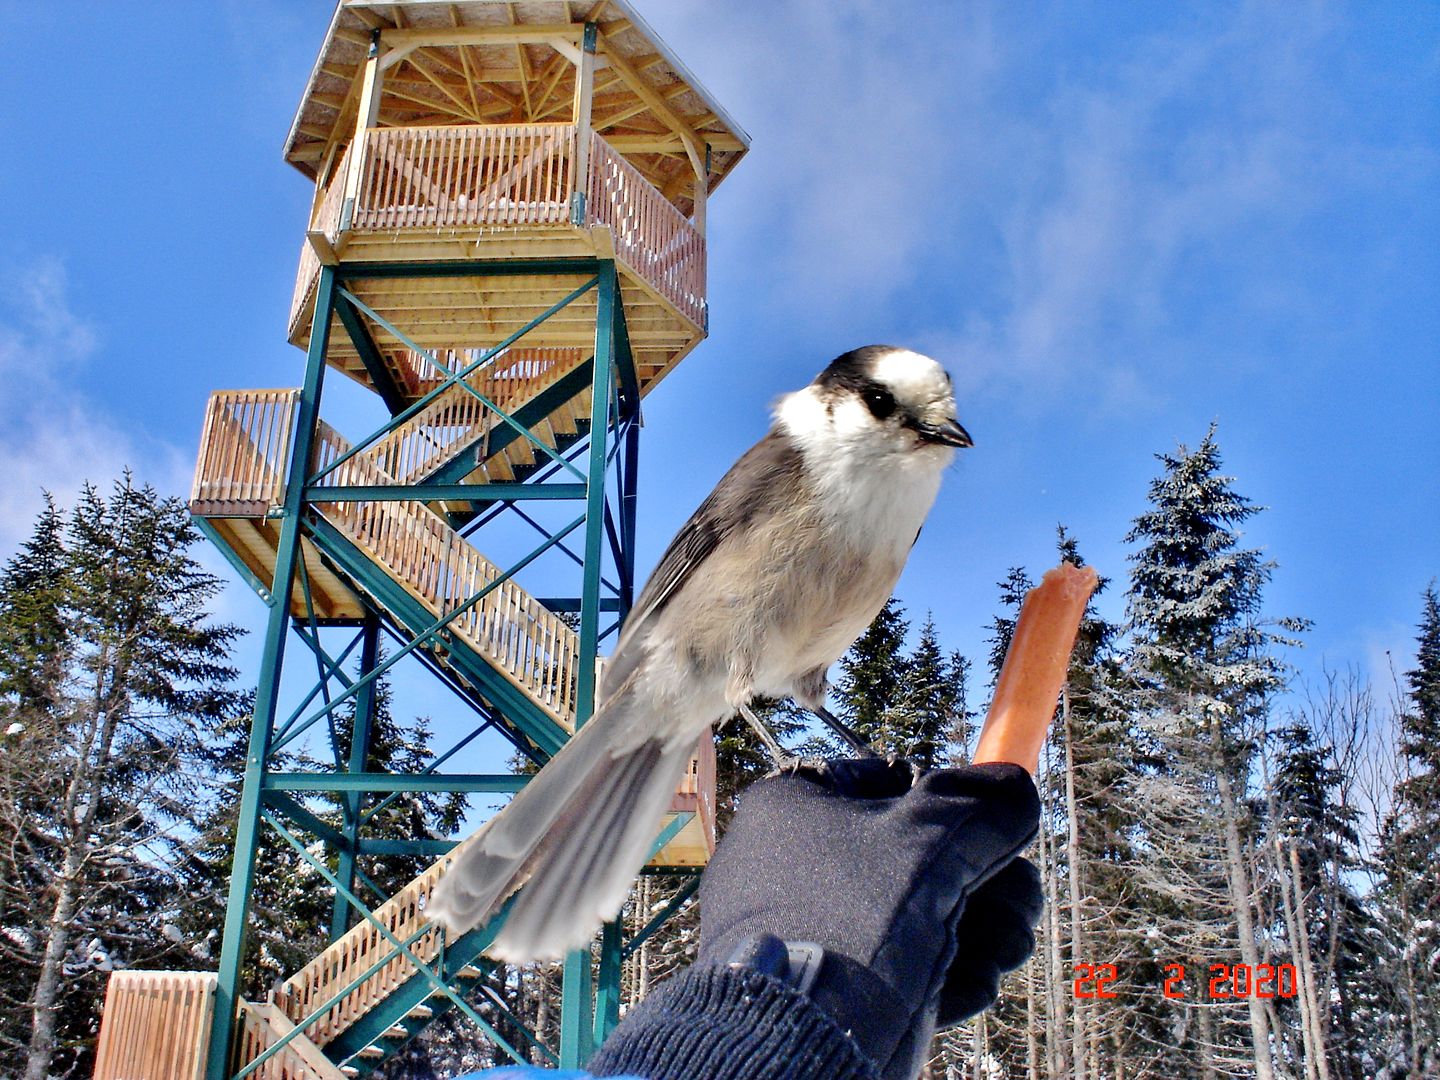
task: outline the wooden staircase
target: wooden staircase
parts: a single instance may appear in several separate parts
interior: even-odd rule
[[[311,501],[302,543],[310,608],[303,595],[291,599],[296,618],[354,618],[368,607],[382,609],[404,630],[416,636],[443,617],[453,616],[428,651],[432,660],[501,716],[538,709],[552,727],[531,740],[551,753],[575,730],[579,635],[509,578],[454,530],[446,516],[469,513],[473,506],[381,500]],[[305,1028],[256,1071],[258,1076],[327,1080],[368,1071],[454,1003],[375,924],[382,925],[449,986],[474,987],[493,967],[482,955],[493,931],[485,927],[450,942],[425,916],[425,907],[453,849],[287,980],[267,1004],[243,1006],[239,1060],[252,1061],[297,1025]],[[588,432],[591,360],[583,349],[550,347],[509,350],[436,397],[384,437],[356,453],[346,439],[321,420],[309,473],[336,490],[421,482],[510,483],[530,478],[549,458],[481,399],[506,411],[546,445],[561,451]],[[298,390],[219,391],[209,400],[191,508],[258,584],[270,580],[279,534],[277,517],[298,405]],[[706,737],[657,832],[680,813],[689,819],[651,862],[664,867],[704,865],[713,846],[713,747]],[[460,369],[474,358],[456,354],[442,359]]]

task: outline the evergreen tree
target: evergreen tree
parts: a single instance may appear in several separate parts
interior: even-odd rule
[[[277,983],[289,977],[325,947],[332,899],[330,885],[267,825],[261,824],[257,840],[257,872],[251,890],[247,949],[240,991],[247,1000],[262,1000]],[[186,852],[184,890],[199,901],[181,926],[192,957],[185,967],[211,969],[218,960],[220,938],[226,905],[251,720],[249,708],[237,709],[222,721],[207,750],[207,766],[214,779],[215,798],[210,801]],[[272,755],[269,767],[277,771],[318,771],[321,765],[306,755],[281,751]],[[317,798],[303,801],[306,808],[324,818],[328,809]],[[310,852],[322,856],[324,845],[311,844]],[[339,817],[331,812],[330,825]]]
[[[859,736],[874,745],[899,752],[899,748],[891,745],[897,733],[891,726],[897,719],[895,711],[900,704],[905,663],[903,651],[908,625],[898,601],[892,597],[886,603],[878,615],[839,661],[840,673],[835,686],[840,714]]]
[[[1026,595],[1034,586],[1034,581],[1022,567],[1012,567],[1004,580],[998,583],[1002,612],[993,617],[989,642],[991,647],[987,659],[992,691],[997,681],[1012,640],[1020,609]]]
[[[1424,592],[1415,669],[1407,672],[1408,700],[1398,719],[1404,770],[1393,794],[1391,811],[1383,823],[1380,841],[1378,907],[1386,938],[1395,945],[1384,981],[1392,994],[1391,1037],[1401,1049],[1388,1075],[1416,1078],[1440,1074],[1440,927],[1436,914],[1440,909],[1440,781],[1440,599],[1433,584]]]
[[[898,698],[885,720],[888,747],[928,769],[950,762],[956,746],[962,755],[969,738],[970,713],[966,701],[968,662],[957,653],[947,658],[941,649],[932,615],[927,613],[916,646],[900,666]]]
[[[1238,528],[1258,511],[1221,472],[1221,460],[1213,426],[1197,448],[1159,456],[1164,471],[1149,485],[1150,508],[1138,517],[1127,539],[1135,544],[1128,601],[1132,643],[1128,666],[1143,757],[1127,784],[1132,807],[1145,809],[1135,831],[1136,857],[1131,866],[1144,899],[1142,931],[1158,945],[1157,956],[1191,965],[1241,961],[1254,969],[1261,960],[1255,875],[1258,820],[1247,794],[1252,762],[1271,697],[1283,686],[1286,669],[1273,650],[1287,641],[1261,623],[1262,594],[1273,568],[1253,549],[1241,548]],[[1270,1020],[1260,999],[1198,1003],[1193,999],[1169,1004],[1171,1022],[1145,1034],[1157,1049],[1151,1069],[1174,1075],[1198,1061],[1203,1074],[1273,1077]],[[1289,619],[1281,627],[1293,631],[1304,627]]]
[[[8,565],[0,590],[0,639],[7,643],[0,707],[0,730],[8,732],[0,756],[0,812],[6,837],[3,879],[6,974],[0,1031],[15,1059],[23,1037],[27,1080],[86,1068],[97,1025],[104,973],[115,966],[165,966],[184,961],[176,927],[188,898],[176,885],[180,844],[204,798],[203,775],[197,774],[203,741],[234,702],[228,653],[238,629],[208,623],[207,606],[221,587],[188,553],[198,537],[183,503],[135,484],[127,473],[107,497],[87,485],[62,530],[56,507],[46,504],[29,541]]]
[[[12,713],[39,711],[52,714],[63,695],[62,683],[68,633],[65,609],[67,582],[63,542],[64,521],[53,499],[48,494],[29,538],[0,574],[0,702]]]
[[[1274,737],[1279,746],[1275,770],[1267,786],[1270,834],[1268,847],[1275,860],[1273,883],[1290,956],[1297,966],[1297,996],[1275,1000],[1293,1062],[1324,1062],[1325,1075],[1352,1080],[1374,1076],[1374,1063],[1363,1017],[1376,1015],[1374,934],[1376,929],[1351,883],[1361,866],[1358,810],[1338,796],[1344,778],[1333,758],[1334,748],[1319,743],[1309,717],[1280,729]]]
[[[364,823],[360,838],[387,839],[444,838],[456,834],[464,820],[467,798],[464,793],[406,792],[363,798],[360,807]],[[430,720],[421,716],[405,726],[394,717],[391,684],[383,677],[376,683],[364,771],[418,774],[434,760]],[[383,856],[362,855],[359,868],[388,896],[399,890],[434,861],[430,857],[397,855]],[[337,710],[336,753],[341,761],[349,760],[355,720],[355,698]],[[341,808],[337,805],[324,816],[339,820]]]

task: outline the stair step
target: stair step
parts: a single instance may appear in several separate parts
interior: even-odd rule
[[[382,1048],[372,1045],[364,1048],[359,1052],[358,1056],[367,1060],[375,1060],[382,1059],[386,1053]]]
[[[344,1065],[340,1067],[342,1073],[351,1078],[358,1078],[360,1075],[360,1070],[356,1067],[352,1065]]]
[[[407,1019],[419,1021],[427,1021],[434,1017],[434,1010],[423,1004],[419,1004],[410,1009],[406,1016]]]
[[[406,1040],[411,1036],[411,1032],[401,1024],[395,1024],[382,1033],[383,1038],[391,1039]]]

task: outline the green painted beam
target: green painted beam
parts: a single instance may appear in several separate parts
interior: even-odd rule
[[[271,772],[266,779],[266,790],[285,791],[359,792],[513,792],[524,786],[530,777],[513,774],[451,774],[435,773],[423,774],[365,772],[355,771],[344,773],[322,772]]]
[[[273,789],[267,784],[263,800],[265,804],[282,813],[291,821],[327,843],[333,848],[342,852],[351,849],[351,841],[341,832],[285,793]]]
[[[548,597],[536,598],[538,602],[552,612],[577,612],[581,609],[582,599],[578,597]],[[616,597],[601,597],[599,603],[599,611],[604,612],[618,612],[621,608],[621,600]]]
[[[416,262],[343,262],[337,268],[338,277],[344,281],[385,278],[504,276],[545,276],[561,274],[593,274],[601,266],[601,261],[594,258],[542,259],[497,261],[491,260],[455,260]]]
[[[368,761],[372,739],[372,729],[378,697],[378,686],[371,682],[357,695],[346,771],[351,775],[362,774]],[[340,849],[337,864],[337,876],[347,889],[354,891],[357,873],[356,854],[361,824],[362,790],[347,792],[343,804],[343,829],[347,844]],[[362,643],[360,673],[364,675],[375,668],[379,661],[380,620],[377,614],[369,612],[360,633]],[[336,941],[348,930],[351,910],[339,893],[333,898],[330,942]]]
[[[621,952],[622,960],[629,956],[679,910],[698,888],[701,878],[700,873],[693,873],[691,879],[682,886],[661,911],[657,914],[640,930],[625,943]]]
[[[338,297],[335,305],[336,311],[375,389],[392,416],[399,414],[406,408],[406,396],[396,381],[357,309],[343,295]]]
[[[448,853],[458,845],[458,841],[433,839],[395,840],[389,839],[361,838],[358,842],[359,854],[392,856],[407,855],[414,855],[437,858]]]
[[[355,1056],[368,1045],[382,1045],[384,1033],[398,1024],[404,1024],[408,1014],[418,1005],[425,1004],[432,1009],[436,1018],[452,1010],[453,1004],[447,998],[435,995],[433,986],[417,972],[325,1046],[325,1052],[334,1062],[349,1062],[363,1072],[384,1063],[380,1061],[369,1062]],[[481,954],[493,940],[498,928],[493,924],[470,932],[453,942],[447,942],[443,955],[434,962],[444,980],[462,993],[468,993],[475,981],[463,977],[459,972],[472,966],[486,973],[495,965]],[[422,1023],[414,1025],[405,1024],[412,1034],[426,1026]]]
[[[306,499],[313,503],[402,501],[409,502],[459,502],[545,500],[583,500],[586,496],[586,485],[582,483],[542,484],[512,483],[478,484],[455,484],[381,485],[360,485],[352,486],[310,485],[305,490]]]
[[[298,403],[295,430],[286,474],[288,479],[271,587],[274,602],[270,605],[265,640],[250,727],[219,958],[214,1012],[205,1065],[205,1080],[221,1080],[229,1074],[231,1042],[238,1009],[261,820],[266,811],[261,798],[281,682],[289,607],[301,551],[300,518],[304,478],[314,448],[336,282],[334,268],[321,267],[317,281],[313,327],[307,353],[306,372]]]
[[[437,644],[445,645],[450,664],[497,708],[507,722],[515,726],[547,754],[554,754],[568,738],[567,732],[481,657],[450,635],[437,639]],[[374,564],[331,525],[319,517],[310,523],[311,540],[334,560],[347,576],[385,608],[393,619],[411,633],[418,633],[434,622],[434,617],[402,586]]]

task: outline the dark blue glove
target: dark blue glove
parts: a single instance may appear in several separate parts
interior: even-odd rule
[[[697,965],[732,965],[761,972],[804,994],[834,1020],[887,1080],[910,1080],[920,1069],[935,1029],[975,1014],[994,1002],[1001,973],[1018,967],[1032,952],[1042,896],[1037,872],[1016,854],[1032,840],[1038,827],[1039,802],[1034,783],[1020,766],[997,764],[937,770],[915,777],[908,762],[871,759],[835,762],[761,780],[742,793],[738,812],[706,872],[701,885],[702,938]]]

